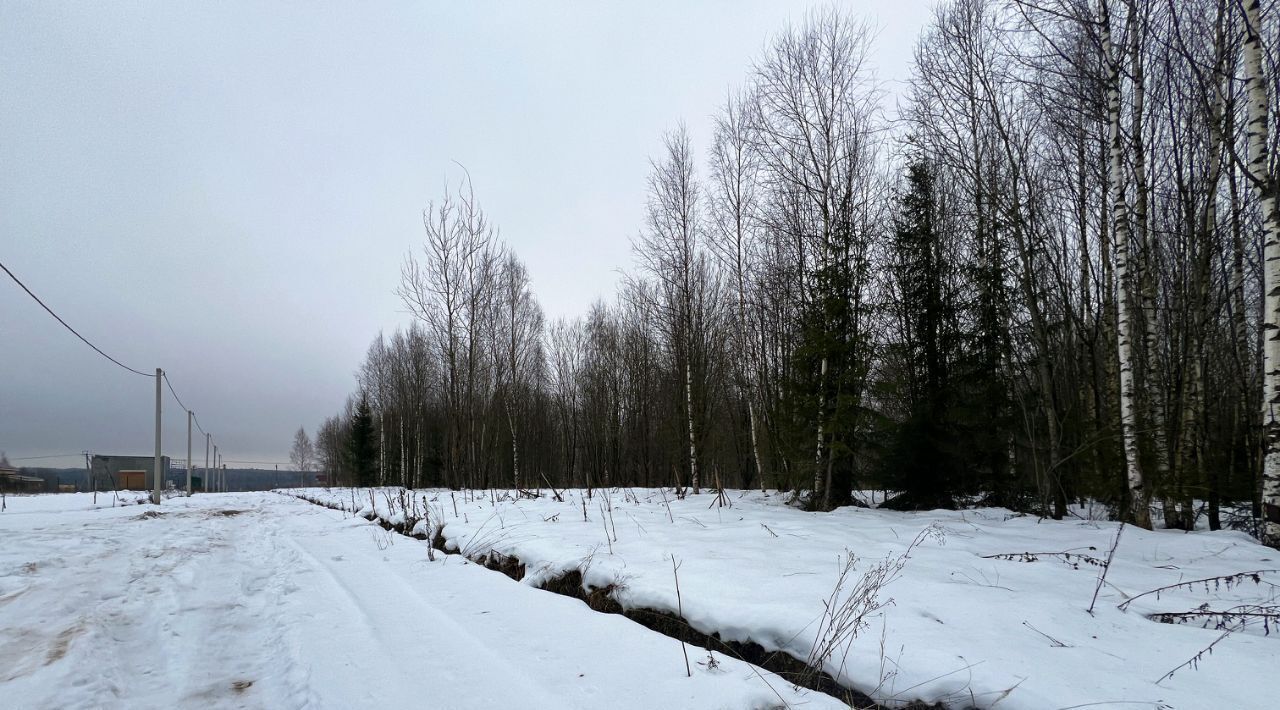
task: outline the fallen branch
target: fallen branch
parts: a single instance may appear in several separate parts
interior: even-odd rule
[[[1159,598],[1159,594],[1166,591],[1183,588],[1190,590],[1197,585],[1204,584],[1206,593],[1210,592],[1222,585],[1229,587],[1249,580],[1259,585],[1263,582],[1261,575],[1271,573],[1280,573],[1280,569],[1260,569],[1229,574],[1175,583],[1144,592],[1128,599],[1116,607],[1123,611],[1134,601],[1140,598],[1154,594]],[[1210,584],[1214,586],[1210,590]]]

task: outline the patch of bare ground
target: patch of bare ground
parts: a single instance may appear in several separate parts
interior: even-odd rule
[[[44,665],[49,665],[63,658],[66,654],[72,641],[83,632],[84,628],[78,623],[63,630],[52,642],[46,654]]]

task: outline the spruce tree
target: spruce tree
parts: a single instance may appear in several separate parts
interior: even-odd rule
[[[906,508],[953,507],[964,464],[962,452],[957,449],[958,434],[954,408],[956,395],[951,371],[958,352],[958,324],[953,293],[952,265],[934,215],[938,214],[934,174],[926,163],[917,161],[909,166],[895,221],[889,266],[897,295],[895,306],[899,325],[899,381],[891,388],[903,402],[904,419],[898,424],[886,465],[886,479],[903,493],[894,506]]]
[[[363,392],[352,416],[348,446],[349,468],[352,472],[357,486],[371,486],[376,484],[378,447],[373,417],[367,395]]]

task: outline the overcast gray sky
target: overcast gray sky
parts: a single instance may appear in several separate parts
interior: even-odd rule
[[[466,164],[484,207],[530,270],[536,292],[550,317],[580,315],[596,297],[610,297],[641,221],[648,156],[657,152],[663,132],[684,119],[700,151],[706,148],[711,115],[772,35],[813,2],[656,2],[179,3],[0,2],[0,260],[84,335],[124,363],[145,371],[165,367],[179,393],[232,460],[286,461],[291,435],[339,409],[370,340],[410,320],[394,293],[404,255],[422,242],[421,211]],[[153,382],[113,366],[73,338],[12,283],[0,280],[0,446],[12,459],[82,451],[149,454],[153,446]],[[908,73],[911,47],[930,9],[926,0],[860,0],[838,4],[879,29],[875,63],[891,94]],[[165,454],[185,458],[185,415],[165,393]],[[73,457],[14,462],[19,464],[76,465]]]

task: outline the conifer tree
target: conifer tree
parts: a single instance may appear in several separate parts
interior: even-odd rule
[[[362,392],[351,419],[350,436],[348,444],[349,470],[353,473],[355,486],[376,486],[378,453],[376,428],[367,394]]]
[[[951,507],[962,464],[955,449],[956,431],[952,408],[954,390],[951,380],[951,366],[957,347],[955,310],[950,281],[951,267],[936,220],[935,176],[926,162],[917,161],[910,165],[895,224],[889,267],[895,295],[894,309],[898,327],[899,383],[895,388],[905,402],[905,418],[898,427],[887,463],[886,477],[905,493],[897,502],[898,507],[917,508]]]

